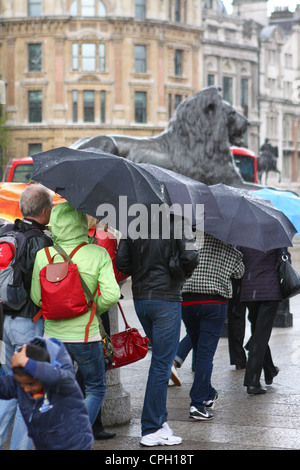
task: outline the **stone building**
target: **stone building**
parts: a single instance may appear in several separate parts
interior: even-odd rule
[[[203,37],[202,43],[203,59],[203,78],[205,86],[213,85],[220,86],[223,98],[232,104],[238,112],[247,117],[251,125],[245,138],[245,145],[257,153],[259,144],[258,87],[259,53],[258,37],[260,26],[252,20],[244,20],[237,14],[229,15],[220,0],[206,0],[202,11]]]
[[[80,138],[100,134],[128,134],[136,136],[150,136],[160,133],[166,126],[177,105],[186,97],[211,84],[220,86],[224,99],[230,101],[237,110],[248,117],[250,125],[245,144],[257,153],[266,136],[279,150],[278,167],[283,171],[283,179],[298,181],[299,105],[296,86],[299,81],[299,41],[300,7],[293,13],[280,9],[267,18],[267,0],[233,0],[233,13],[229,16],[221,0],[15,0],[0,0],[0,102],[5,87],[5,102],[2,106],[10,131],[10,140],[3,163],[10,158],[26,156],[60,146],[68,146]]]
[[[267,0],[233,0],[233,14],[247,21],[254,20],[258,27],[259,65],[259,73],[257,98],[260,146],[267,137],[273,146],[278,147],[278,155],[277,168],[282,171],[282,180],[288,182],[297,182],[298,178],[300,131],[300,97],[299,92],[300,80],[300,38],[299,33],[300,29],[300,4],[294,13],[286,7],[279,7],[272,13],[269,19],[267,15]],[[277,173],[272,173],[268,183],[277,184],[279,178]]]
[[[79,138],[104,133],[113,133],[149,136],[159,133],[165,128],[176,106],[181,100],[202,88],[201,19],[201,3],[190,0],[153,1],[135,0],[23,0],[15,2],[0,0],[0,79],[5,82],[7,123],[10,127],[10,142],[5,158],[26,156],[60,146],[68,146]]]

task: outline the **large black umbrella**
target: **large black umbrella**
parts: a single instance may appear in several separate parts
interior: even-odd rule
[[[164,204],[168,206],[190,204],[194,207],[190,222],[198,226],[202,223],[201,212],[198,221],[198,213],[195,209],[196,204],[204,204],[205,218],[215,217],[220,218],[220,213],[214,197],[207,185],[194,181],[194,191],[190,193],[186,190],[189,178],[180,175],[172,172],[172,186],[170,182],[171,175],[155,175],[154,166],[151,165],[151,171],[144,166],[114,155],[94,149],[78,150],[62,147],[38,154],[33,155],[33,179],[57,193],[71,203],[76,209],[87,213],[99,219],[105,217],[110,225],[119,229],[123,228],[128,222],[136,217],[135,204],[139,204],[148,209],[152,209],[152,205]],[[114,217],[110,218],[109,210],[112,206],[115,210]],[[179,213],[178,206],[174,212]],[[197,188],[197,197],[194,197]],[[164,179],[168,179],[165,185]]]
[[[235,188],[221,184],[209,186],[217,201],[223,218],[215,225],[209,221],[205,224],[205,231],[226,243],[252,248],[265,252],[272,249],[283,247],[292,246],[292,238],[297,232],[296,228],[284,214],[273,206],[270,202],[256,196],[251,191]]]
[[[137,164],[144,169],[164,185],[173,205],[173,212],[176,214],[182,214],[189,215],[189,210],[191,210],[190,217],[189,217],[192,221],[192,225],[199,229],[204,229],[203,223],[203,217],[210,219],[211,223],[216,222],[222,217],[220,212],[217,207],[216,201],[212,197],[212,192],[207,190],[208,186],[184,175],[175,172],[158,166],[145,163],[147,164]]]

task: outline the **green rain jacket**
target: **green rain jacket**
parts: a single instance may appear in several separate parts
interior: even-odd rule
[[[77,265],[80,274],[92,293],[96,291],[99,285],[100,295],[95,297],[99,314],[103,313],[118,301],[120,297],[120,292],[119,287],[116,281],[110,256],[106,250],[98,245],[89,244],[80,248],[76,253],[72,259]],[[69,254],[77,246],[83,242],[88,242],[88,228],[86,215],[81,212],[75,210],[68,202],[64,202],[55,206],[52,210],[50,220],[54,244],[58,244]],[[64,342],[80,342],[84,341],[85,328],[90,318],[90,311],[78,317],[66,320],[45,320],[45,335],[56,338]],[[40,305],[41,297],[41,290],[39,276],[40,270],[49,263],[44,249],[38,252],[35,260],[32,278],[31,291],[31,298],[35,304]],[[97,316],[95,316],[89,330],[89,340],[95,340],[100,338],[99,326]],[[62,262],[62,257],[58,255],[54,258],[54,262]],[[55,249],[51,247],[49,252],[52,256],[57,253]]]

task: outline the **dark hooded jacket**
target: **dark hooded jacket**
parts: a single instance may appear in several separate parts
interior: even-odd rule
[[[0,399],[6,399],[17,398],[20,409],[28,428],[28,434],[33,440],[36,450],[90,450],[93,443],[93,434],[88,414],[82,393],[76,381],[73,364],[63,344],[55,338],[47,339],[36,337],[30,342],[46,349],[49,354],[51,363],[34,361],[29,359],[24,370],[44,385],[44,395],[36,399],[24,391],[13,375],[0,377]]]

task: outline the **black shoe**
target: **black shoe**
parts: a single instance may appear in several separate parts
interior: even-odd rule
[[[279,372],[279,368],[275,366],[275,370],[274,372],[271,376],[267,376],[265,373],[265,381],[266,385],[271,385],[273,382],[273,378],[277,376]]]
[[[102,430],[104,431],[94,432],[94,439],[97,440],[102,440],[114,438],[116,435],[117,434],[113,432],[109,432]]]
[[[261,394],[265,394],[267,391],[267,389],[261,386],[247,386],[247,393],[250,394],[254,395]]]

